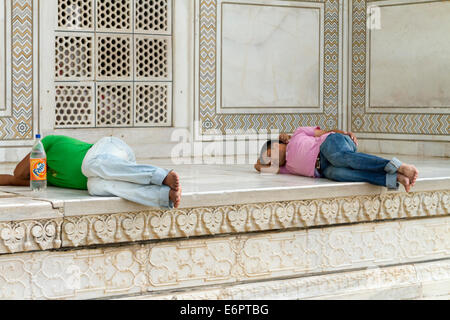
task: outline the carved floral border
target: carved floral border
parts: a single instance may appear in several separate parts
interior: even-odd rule
[[[344,277],[347,272],[366,269],[370,273],[377,269],[393,265],[404,265],[441,259],[442,263],[448,260],[450,249],[450,216],[415,220],[386,221],[375,224],[367,224],[278,232],[253,233],[213,238],[140,244],[66,251],[44,251],[0,256],[0,299],[81,299],[133,294],[163,293],[164,291],[209,285],[233,285],[241,281],[269,280],[279,278],[313,276],[319,273],[330,274],[328,278],[336,289],[345,288],[345,284],[339,284],[334,280],[347,281],[357,280],[353,277]],[[448,279],[449,268],[448,264],[436,268],[431,275],[423,271],[421,281],[435,283]],[[397,270],[385,276],[387,280],[401,279],[408,281],[410,274]],[[328,289],[322,281],[323,288]],[[382,271],[379,276],[383,279]]]
[[[318,226],[407,218],[446,215],[450,214],[450,192],[446,191],[438,192],[423,192],[419,193],[348,197],[315,200],[293,201],[226,206],[196,208],[168,211],[144,211],[136,213],[126,213],[106,215],[84,216],[71,217],[65,218],[62,229],[62,237],[63,247],[136,241],[222,234],[274,230],[289,228],[306,228]]]
[[[450,260],[438,261],[440,262],[414,264],[390,267],[365,269],[365,270],[281,280],[243,284],[210,289],[198,288],[188,292],[160,293],[145,295],[137,298],[143,300],[251,300],[259,299],[272,300],[287,300],[330,297],[335,297],[339,299],[357,297],[363,299],[367,297],[372,299],[376,298],[412,299],[438,296],[448,294],[450,291],[434,290],[432,295],[424,289],[424,284],[428,285],[433,284],[438,286],[444,281],[450,281]],[[398,288],[407,288],[410,290],[402,290],[398,293]]]
[[[153,210],[125,213],[79,216],[49,219],[4,222],[0,222],[0,254],[39,250],[141,241],[234,233],[242,233],[259,231],[278,230],[290,228],[304,228],[407,218],[441,216],[450,214],[450,191],[442,191],[378,195],[292,201],[225,206],[193,208],[177,210]]]

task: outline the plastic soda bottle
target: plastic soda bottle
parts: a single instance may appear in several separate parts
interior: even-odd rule
[[[41,135],[37,133],[36,137],[36,141],[31,151],[30,158],[30,186],[33,191],[39,191],[47,189],[47,160],[45,150],[43,145],[41,141]]]

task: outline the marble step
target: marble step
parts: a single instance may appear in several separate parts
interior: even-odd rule
[[[183,202],[178,210],[163,210],[143,206],[115,197],[92,197],[85,191],[49,187],[47,191],[37,194],[24,187],[0,187],[0,254],[42,250],[82,247],[168,239],[179,239],[188,237],[209,236],[299,228],[303,229],[389,220],[408,219],[450,215],[450,160],[443,158],[418,158],[407,160],[416,164],[420,171],[420,176],[411,193],[405,193],[402,186],[399,191],[389,191],[385,188],[364,183],[339,183],[324,179],[316,179],[286,175],[262,175],[254,172],[251,165],[175,165],[167,160],[152,160],[156,165],[175,169],[180,175],[183,186]]]
[[[285,298],[310,298],[352,294],[351,289],[356,287],[361,295],[405,287],[404,298],[415,298],[421,289],[419,297],[449,294],[450,248],[450,216],[409,220],[387,221],[301,230],[288,230],[256,233],[234,234],[196,239],[166,240],[111,246],[87,247],[79,249],[51,250],[0,255],[0,279],[4,279],[0,288],[0,299],[81,299],[155,295],[173,295],[173,291],[189,289],[209,293],[212,285],[223,289],[233,298],[248,297],[255,291],[255,298],[281,298],[284,291],[288,294]],[[283,282],[271,282],[265,290],[265,282],[276,280]],[[415,295],[406,294],[415,289]],[[429,290],[427,295],[423,295],[424,290]],[[426,263],[432,264],[429,269]]]
[[[382,294],[414,299],[448,295],[447,288],[448,263],[427,283],[414,280],[411,285],[398,282],[397,275],[414,270],[418,278],[417,264],[445,262],[450,258],[450,168],[448,159],[418,158],[408,161],[416,164],[421,174],[412,192],[392,191],[365,183],[344,183],[286,175],[261,175],[253,171],[251,164],[231,165],[178,165],[162,160],[154,160],[154,164],[176,170],[180,174],[184,192],[182,206],[176,210],[163,210],[141,206],[115,197],[91,197],[84,191],[50,188],[44,193],[33,193],[28,188],[0,187],[0,279],[5,284],[0,287],[0,298],[47,299],[73,299],[171,296],[174,292],[210,293],[213,287],[232,290],[247,286],[257,293],[266,285],[283,288],[302,285],[288,279],[321,279],[318,283],[344,275],[360,274],[365,270],[395,268],[388,272],[379,288],[360,287],[356,293],[339,286],[335,292],[321,291],[316,295],[305,295],[303,289],[289,297],[294,298],[361,297]],[[264,293],[255,297],[277,297],[270,293]],[[423,291],[429,283],[429,293]]]

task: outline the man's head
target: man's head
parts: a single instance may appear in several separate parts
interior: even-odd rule
[[[270,164],[274,166],[283,167],[286,163],[286,149],[287,145],[282,142],[278,140],[268,140],[262,147],[259,159],[261,164],[266,165]]]

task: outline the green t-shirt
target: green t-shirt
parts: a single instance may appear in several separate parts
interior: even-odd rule
[[[87,179],[82,173],[81,168],[83,160],[87,152],[93,145],[81,141],[70,137],[58,135],[50,135],[42,139],[42,141],[47,157],[47,180],[50,185],[67,188],[87,190]]]

